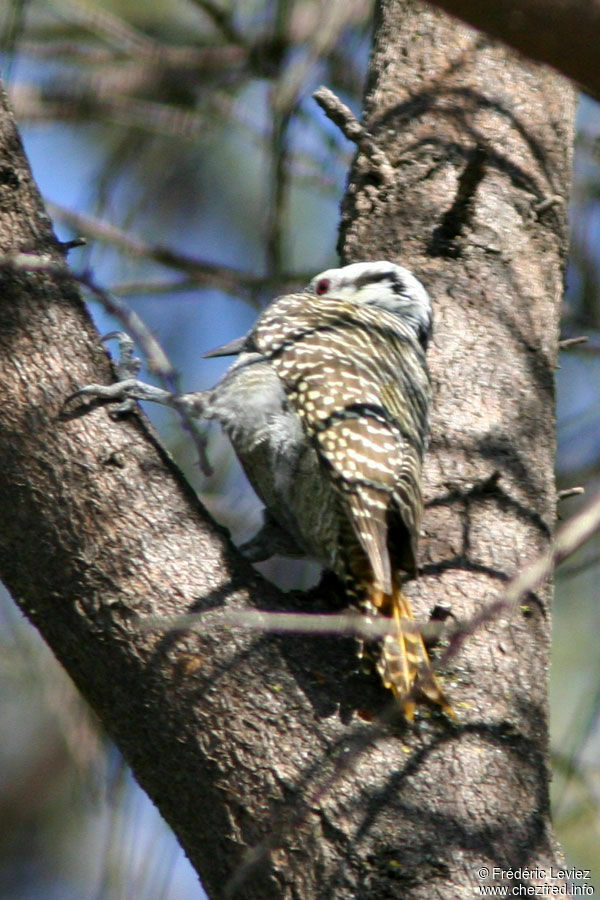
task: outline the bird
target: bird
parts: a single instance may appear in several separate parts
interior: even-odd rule
[[[428,441],[428,423],[432,392],[425,352],[432,333],[432,305],[425,287],[408,269],[386,260],[357,262],[320,272],[304,290],[279,296],[266,307],[247,334],[205,355],[237,357],[214,388],[178,396],[130,378],[109,386],[90,385],[77,392],[112,399],[149,399],[186,408],[194,416],[217,420],[226,432],[251,484],[264,505],[263,524],[258,533],[239,549],[254,563],[277,553],[314,559],[339,577],[352,604],[368,616],[389,618],[390,630],[378,644],[376,666],[385,687],[392,690],[405,717],[412,721],[418,702],[425,698],[450,716],[454,715],[436,676],[402,584],[418,574],[418,542],[423,512],[422,465]]]

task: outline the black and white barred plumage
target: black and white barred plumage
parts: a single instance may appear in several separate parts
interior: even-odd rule
[[[409,271],[386,260],[353,264],[316,275],[305,291],[279,297],[262,313],[247,336],[208,355],[237,355],[237,359],[214,389],[178,397],[130,378],[111,386],[91,385],[77,393],[110,399],[137,398],[184,406],[192,414],[220,421],[254,489],[265,505],[264,526],[242,549],[254,562],[277,553],[312,557],[341,577],[351,598],[367,613],[387,616],[394,621],[394,631],[381,642],[378,668],[385,685],[393,690],[407,716],[412,717],[419,692],[452,713],[431,669],[428,655],[401,586],[405,574],[416,574],[418,539],[422,514],[422,463],[427,441],[431,389],[425,354],[431,331],[431,303],[425,288]]]
[[[347,588],[365,610],[394,617],[398,633],[383,640],[379,669],[385,684],[399,697],[409,716],[414,708],[413,686],[449,710],[432,672],[421,635],[404,621],[413,617],[401,588],[402,573],[415,574],[418,536],[423,509],[421,471],[427,439],[431,386],[424,355],[431,330],[431,304],[425,289],[410,272],[389,262],[359,263],[324,272],[311,282],[306,292],[278,297],[262,314],[247,337],[235,346],[240,358],[208,396],[204,414],[221,420],[253,485],[266,507],[265,527],[245,548],[255,561],[277,551],[311,555],[344,580]]]

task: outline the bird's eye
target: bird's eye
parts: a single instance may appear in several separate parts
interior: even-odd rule
[[[330,279],[324,278],[319,280],[316,286],[316,295],[322,295],[327,293],[330,287]]]

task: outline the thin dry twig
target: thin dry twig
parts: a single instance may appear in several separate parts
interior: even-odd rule
[[[558,345],[559,349],[563,350],[568,348],[586,343],[590,340],[588,336],[578,336],[576,337],[567,338],[559,340]]]
[[[505,593],[506,600],[512,611],[526,594],[536,589],[548,576],[558,564],[571,555],[600,530],[600,490],[591,501],[581,510],[570,518],[558,531],[554,540],[548,550],[521,570],[509,584]]]
[[[450,634],[448,648],[439,658],[439,665],[444,665],[454,656],[465,639],[481,626],[506,612],[511,617],[528,593],[533,592],[548,578],[559,563],[570,556],[600,530],[600,490],[588,505],[570,518],[557,532],[553,541],[548,550],[526,565],[509,582],[504,592],[495,600],[488,604],[474,617],[468,623],[462,623]]]
[[[328,87],[322,86],[311,95],[326,114],[340,129],[347,139],[355,143],[361,152],[368,158],[384,183],[391,183],[394,178],[394,170],[386,155],[376,144],[372,136],[356,118],[352,110],[348,107]]]
[[[570,498],[574,496],[579,496],[585,494],[585,488],[582,486],[575,486],[568,488],[564,489],[558,492],[557,496],[557,500],[560,501]]]
[[[168,268],[183,272],[193,278],[197,284],[206,284],[236,295],[245,296],[256,292],[267,284],[267,280],[263,277],[224,266],[211,263],[206,260],[184,254],[162,245],[148,243],[137,237],[131,236],[116,226],[91,216],[74,212],[52,203],[47,203],[48,209],[53,216],[62,221],[75,231],[116,246],[133,257],[152,260]]]
[[[375,640],[394,633],[396,629],[395,623],[386,617],[370,618],[358,612],[337,614],[299,613],[277,612],[241,608],[212,610],[177,616],[151,616],[139,618],[140,625],[143,630],[166,630],[173,631],[198,629],[207,630],[215,627],[238,628],[252,632],[288,634],[292,633],[317,635],[354,636],[369,640]],[[419,624],[415,623],[414,627],[419,629]]]

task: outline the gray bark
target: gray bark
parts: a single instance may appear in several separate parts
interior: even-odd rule
[[[114,423],[103,406],[72,417],[61,415],[65,396],[86,383],[111,381],[111,370],[72,281],[65,276],[3,270],[0,312],[0,574],[18,604],[40,631],[117,743],[138,779],[173,828],[212,897],[269,898],[473,897],[480,867],[548,866],[560,861],[548,821],[547,682],[550,589],[539,592],[511,621],[495,619],[469,636],[447,665],[445,684],[459,716],[454,726],[441,716],[421,717],[414,727],[391,719],[377,681],[357,674],[353,642],[347,639],[256,636],[225,630],[163,635],[140,628],[139,616],[176,614],[215,606],[329,609],[330,594],[286,597],[255,574],[208,516],[146,426],[135,414]],[[354,168],[344,212],[343,251],[347,259],[389,257],[413,269],[427,284],[436,305],[436,333],[430,359],[436,390],[423,545],[423,576],[412,588],[413,601],[422,618],[438,603],[461,619],[481,610],[525,560],[548,545],[554,525],[553,448],[553,373],[565,246],[565,199],[572,131],[573,96],[559,79],[523,62],[424,6],[390,1],[381,5],[366,108],[367,122],[395,168],[395,185],[381,185],[360,156]],[[62,257],[30,175],[10,113],[4,104],[0,120],[0,243],[2,252],[36,251],[59,263]],[[381,723],[365,721],[363,710],[385,710]],[[454,205],[459,184],[465,201]]]

